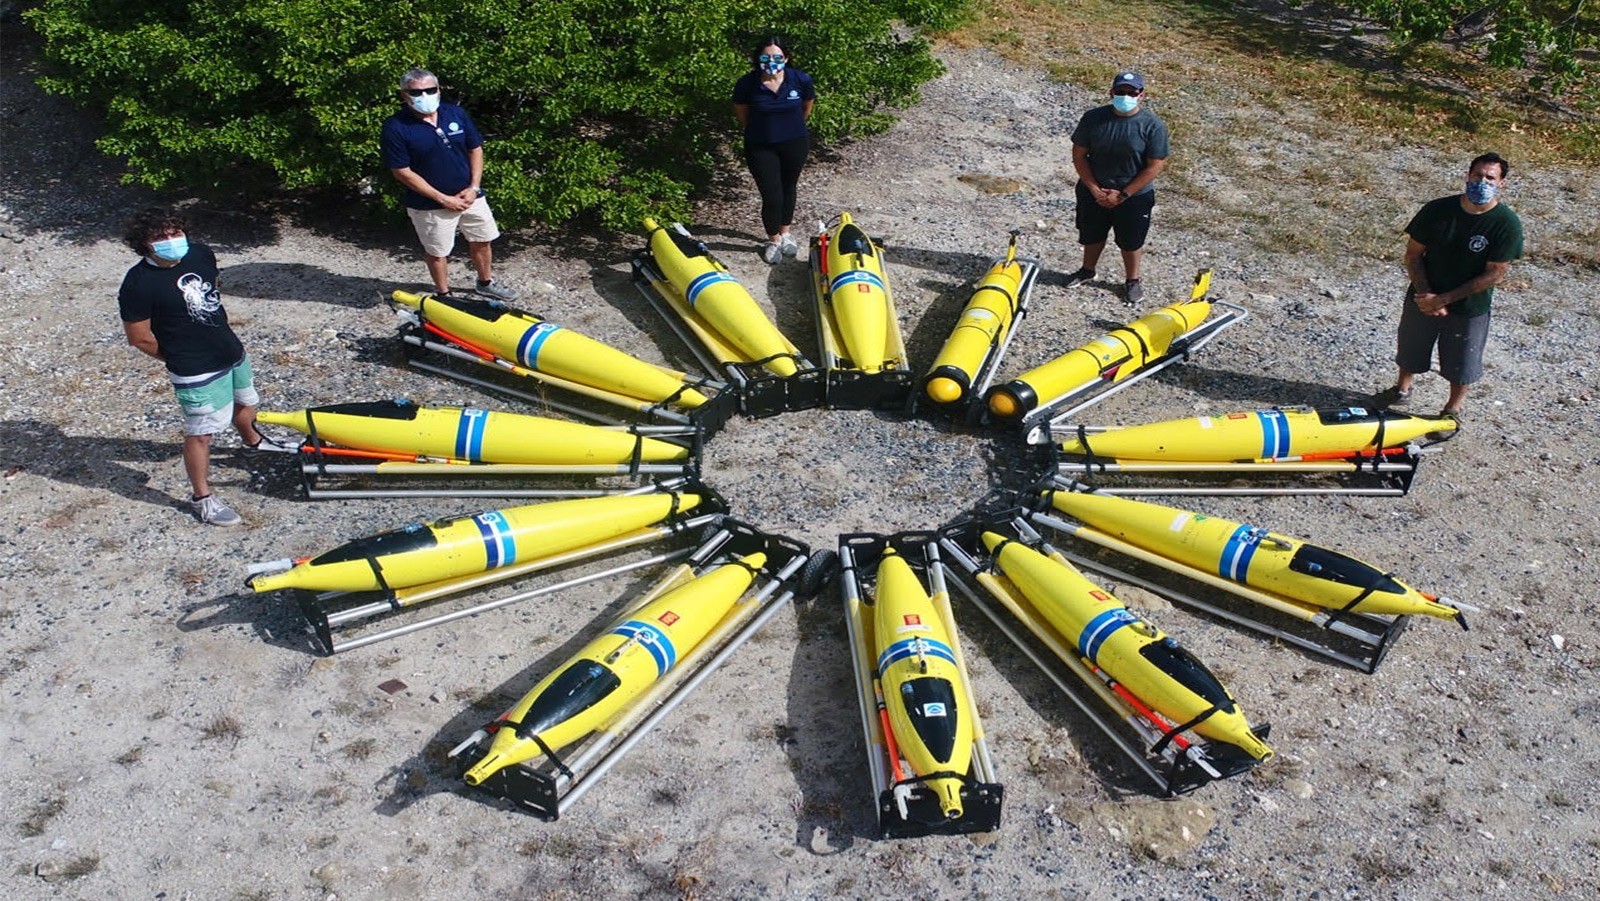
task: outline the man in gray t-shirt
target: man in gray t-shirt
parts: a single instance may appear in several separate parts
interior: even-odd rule
[[[1126,275],[1126,301],[1137,304],[1143,297],[1139,268],[1155,199],[1154,180],[1164,168],[1170,151],[1168,130],[1163,121],[1145,106],[1145,81],[1138,72],[1122,72],[1115,77],[1111,90],[1111,103],[1087,111],[1072,133],[1073,163],[1080,180],[1076,187],[1076,224],[1084,250],[1082,267],[1066,279],[1068,286],[1091,281],[1108,237],[1113,231],[1122,256]]]

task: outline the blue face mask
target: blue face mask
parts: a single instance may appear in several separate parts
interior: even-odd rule
[[[151,245],[152,255],[161,260],[168,262],[175,262],[180,261],[188,254],[189,246],[186,235],[152,242]]]
[[[1133,112],[1138,106],[1140,99],[1138,96],[1128,95],[1114,95],[1112,98],[1112,105],[1117,112],[1125,114]]]
[[[440,94],[436,91],[432,93],[409,98],[410,106],[419,114],[424,116],[433,114],[439,108],[440,100]]]
[[[767,74],[775,75],[783,72],[786,67],[786,58],[781,55],[774,55],[762,54],[757,58],[761,68]]]
[[[1485,205],[1493,201],[1498,193],[1499,186],[1486,181],[1470,180],[1466,186],[1466,195],[1469,201],[1476,205]]]

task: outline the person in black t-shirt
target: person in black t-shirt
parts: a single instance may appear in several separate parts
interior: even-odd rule
[[[128,344],[164,362],[183,411],[185,436],[182,452],[185,469],[193,488],[191,503],[198,518],[205,523],[227,526],[242,524],[242,517],[213,495],[208,478],[211,437],[232,424],[248,448],[258,447],[262,439],[254,425],[259,396],[254,387],[250,363],[241,342],[230,328],[217,286],[218,270],[214,253],[202,243],[189,243],[184,220],[172,211],[151,207],[135,215],[125,228],[124,241],[143,258],[126,272],[117,299]]]
[[[1374,406],[1385,408],[1408,401],[1416,375],[1429,371],[1436,347],[1440,373],[1449,381],[1449,395],[1439,415],[1454,417],[1459,427],[1464,401],[1470,386],[1481,379],[1495,287],[1503,281],[1512,263],[1523,255],[1523,231],[1520,218],[1499,196],[1509,177],[1509,163],[1496,153],[1485,153],[1470,161],[1463,193],[1438,198],[1424,205],[1406,226],[1405,269],[1409,280],[1398,329],[1395,384],[1374,397]]]

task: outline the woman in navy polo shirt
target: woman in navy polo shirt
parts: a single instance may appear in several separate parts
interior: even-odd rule
[[[769,239],[760,252],[767,263],[776,263],[782,256],[795,257],[799,248],[790,230],[795,211],[797,183],[808,153],[809,143],[806,121],[813,109],[815,94],[811,76],[790,66],[791,56],[783,42],[776,38],[765,41],[752,55],[753,70],[740,78],[733,89],[733,110],[743,128],[746,160],[761,195],[763,224]]]

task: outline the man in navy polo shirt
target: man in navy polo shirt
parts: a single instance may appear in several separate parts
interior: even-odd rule
[[[472,264],[477,273],[476,294],[492,299],[512,302],[518,296],[516,291],[493,281],[491,244],[500,234],[481,186],[483,163],[483,137],[462,107],[442,102],[437,76],[425,69],[412,68],[399,79],[403,108],[384,122],[380,143],[384,163],[404,189],[404,202],[423,247],[429,272],[438,294],[450,294],[448,263],[458,229],[467,241]]]

